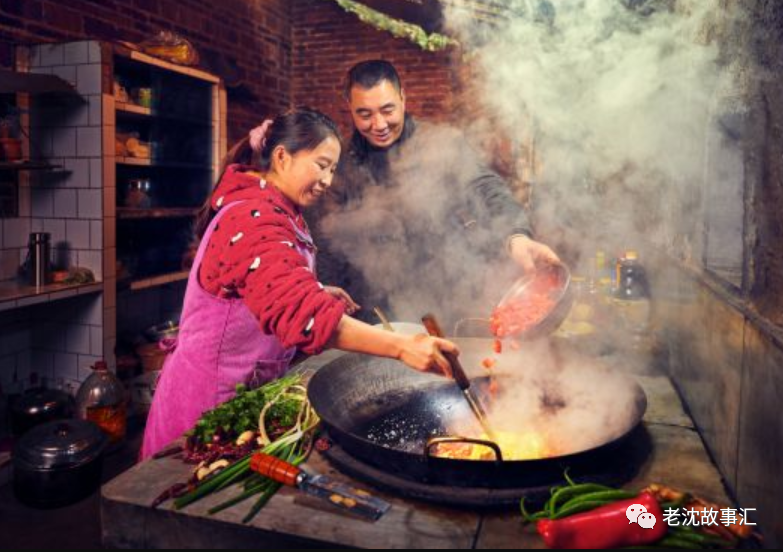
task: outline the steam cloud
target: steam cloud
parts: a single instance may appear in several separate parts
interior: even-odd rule
[[[705,256],[714,264],[732,271],[742,262],[742,156],[737,134],[742,132],[748,76],[740,42],[732,36],[742,24],[741,13],[724,0],[509,0],[500,11],[504,18],[490,26],[460,1],[445,2],[447,25],[458,35],[479,69],[476,100],[497,125],[487,125],[485,120],[460,122],[476,143],[499,130],[511,138],[517,151],[535,149],[536,164],[521,162],[521,177],[533,182],[534,218],[539,238],[553,246],[570,263],[573,273],[586,272],[588,260],[599,248],[614,253],[651,244],[685,260]],[[391,189],[368,189],[362,207],[325,219],[323,227],[331,248],[345,255],[364,275],[371,288],[388,298],[392,315],[401,320],[417,320],[425,310],[443,313],[450,325],[463,316],[486,317],[511,280],[509,263],[493,256],[503,244],[478,236],[484,251],[477,254],[461,233],[441,225],[454,193],[454,182],[442,176],[470,171],[474,152],[447,150],[449,129],[417,134],[417,142],[402,149],[403,168],[392,174],[398,185]],[[714,220],[709,232],[701,225],[706,213]]]

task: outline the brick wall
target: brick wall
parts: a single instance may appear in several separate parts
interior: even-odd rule
[[[338,121],[346,137],[351,128],[350,116],[342,97],[343,80],[347,71],[353,64],[366,59],[381,58],[391,61],[399,69],[407,95],[409,111],[422,118],[432,120],[449,120],[455,102],[453,77],[450,67],[452,52],[426,52],[405,39],[398,39],[385,32],[379,31],[359,21],[354,15],[346,13],[336,3],[319,0],[299,0],[294,3],[293,12],[292,98],[295,104],[305,104],[323,111]]]
[[[12,43],[24,44],[85,39],[140,41],[163,29],[179,33],[191,40],[204,57],[234,61],[237,76],[258,99],[232,99],[229,94],[228,113],[229,139],[233,140],[245,133],[246,129],[266,115],[286,108],[290,104],[291,30],[292,0],[224,0],[217,2],[202,0],[71,0],[67,3],[54,0],[0,0],[0,66],[10,67],[13,63]]]
[[[398,66],[408,93],[410,112],[432,121],[448,119],[456,105],[454,79],[450,69],[451,52],[427,53],[409,42],[369,27],[331,2],[320,0],[229,0],[215,3],[198,0],[72,0],[66,4],[55,0],[0,0],[0,66],[10,67],[14,61],[10,43],[25,44],[86,39],[141,41],[161,29],[170,29],[190,39],[205,58],[221,58],[235,62],[239,77],[258,100],[233,97],[229,89],[228,108],[229,142],[241,137],[248,128],[264,116],[278,112],[293,104],[306,104],[321,109],[337,119],[346,131],[350,129],[350,119],[341,99],[342,80],[347,69],[357,61],[378,57],[390,60]]]

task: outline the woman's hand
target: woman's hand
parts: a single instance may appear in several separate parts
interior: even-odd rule
[[[398,358],[413,369],[424,372],[431,372],[448,377],[452,377],[451,365],[442,353],[448,352],[458,355],[460,351],[455,344],[447,340],[435,337],[431,337],[423,334],[412,336],[404,336]]]
[[[430,372],[449,377],[452,375],[451,367],[443,352],[459,355],[459,348],[452,342],[423,334],[412,336],[384,330],[369,325],[344,314],[330,342],[328,347],[359,353],[381,356],[398,360],[419,371]]]
[[[543,243],[537,242],[526,236],[520,234],[511,238],[509,245],[509,253],[511,257],[522,269],[526,273],[533,271],[537,267],[543,264],[556,264],[560,263],[560,259],[554,251]]]
[[[342,288],[331,286],[324,286],[325,291],[345,304],[347,314],[352,315],[362,308],[361,306],[355,302],[349,294]]]

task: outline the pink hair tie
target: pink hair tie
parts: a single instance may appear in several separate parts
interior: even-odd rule
[[[266,144],[267,135],[273,123],[273,120],[267,119],[259,126],[251,130],[249,134],[251,148],[254,152],[259,153],[263,150]]]

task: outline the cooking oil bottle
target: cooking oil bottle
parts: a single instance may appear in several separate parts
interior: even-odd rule
[[[93,372],[83,383],[80,387],[77,394],[77,412],[79,417],[93,422],[100,427],[109,438],[111,447],[116,448],[124,441],[127,428],[127,402],[125,394],[125,389],[121,382],[108,368],[106,362],[100,360],[92,367]]]
[[[650,328],[651,306],[649,285],[645,271],[639,261],[638,252],[631,250],[618,260],[616,267],[616,278],[617,282],[613,296],[613,306],[620,322],[632,335],[633,339],[637,342],[643,340],[648,336]]]

